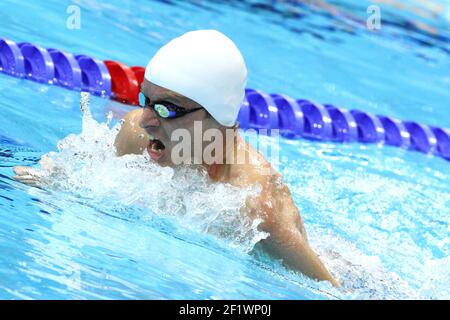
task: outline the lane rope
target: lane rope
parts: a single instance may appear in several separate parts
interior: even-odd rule
[[[349,110],[329,104],[324,105],[301,99],[296,99],[280,94],[270,94],[254,89],[246,89],[246,94],[239,113],[238,120],[240,127],[244,129],[278,129],[283,137],[290,139],[306,138],[312,140],[342,142],[379,143],[417,151],[438,156],[450,160],[450,130],[409,121],[403,121],[383,115],[376,115],[358,110]],[[45,48],[29,43],[17,43],[11,40],[0,38],[0,72],[13,76],[81,91],[87,91],[95,95],[111,98],[125,104],[138,105],[139,88],[144,78],[145,68],[138,66],[130,67],[122,63],[110,60],[103,61],[84,55],[76,55],[52,48]]]

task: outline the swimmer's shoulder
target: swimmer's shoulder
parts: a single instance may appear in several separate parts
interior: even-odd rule
[[[236,166],[234,166],[233,179],[239,181],[242,186],[256,185],[258,184],[262,186],[269,184],[273,181],[279,180],[281,176],[265,158],[264,156],[250,145],[241,137],[239,137],[238,144],[237,153],[241,155]],[[238,163],[242,160],[245,160],[243,164]]]
[[[142,114],[143,110],[142,108],[137,108],[125,114],[124,119],[125,120],[139,120]]]
[[[115,139],[116,155],[121,156],[127,154],[142,154],[148,144],[147,134],[144,129],[139,126],[140,119],[142,114],[142,108],[138,108],[127,113],[123,118],[121,128],[117,135]]]

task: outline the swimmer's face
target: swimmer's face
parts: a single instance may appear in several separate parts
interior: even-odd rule
[[[176,118],[163,118],[157,114],[150,105],[145,107],[142,114],[139,125],[150,135],[150,139],[147,151],[153,160],[164,166],[174,164],[171,157],[173,147],[181,142],[179,140],[171,141],[172,133],[177,129],[185,129],[189,132],[191,140],[191,155],[194,156],[194,125],[194,121],[202,121],[202,137],[205,130],[213,127],[217,127],[217,123],[202,106],[188,98],[175,92],[156,85],[145,79],[141,86],[141,92],[149,99],[148,104],[167,103],[172,106],[174,105],[187,111],[202,108],[200,109]],[[193,157],[190,162],[194,163]]]

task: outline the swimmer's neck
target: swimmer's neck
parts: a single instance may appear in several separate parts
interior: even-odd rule
[[[225,148],[226,151],[222,163],[218,163],[208,164],[204,163],[203,166],[206,170],[211,180],[216,182],[223,181],[229,181],[231,177],[231,173],[233,166],[234,161],[228,161],[235,157],[240,146],[243,141],[237,132],[233,144],[230,148]]]

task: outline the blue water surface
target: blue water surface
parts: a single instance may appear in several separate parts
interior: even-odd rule
[[[312,245],[332,271],[345,284],[346,290],[338,290],[325,283],[316,283],[286,269],[258,249],[249,255],[231,246],[227,240],[193,230],[176,220],[153,214],[134,204],[109,206],[68,193],[30,188],[12,180],[12,166],[35,165],[42,155],[56,150],[58,141],[70,134],[82,131],[78,92],[0,75],[0,298],[6,299],[184,299],[317,299],[450,298],[450,163],[444,159],[385,146],[280,140],[278,169],[283,174],[303,217]],[[434,16],[382,5],[382,28],[377,32],[369,32],[365,25],[369,1],[333,1],[333,8],[324,9],[288,1],[43,1],[0,1],[0,37],[123,62],[127,64],[144,66],[161,45],[186,31],[205,28],[219,29],[233,39],[242,51],[249,69],[248,87],[376,113],[443,127],[450,127],[449,111],[450,91],[449,3],[439,0],[441,12]],[[98,97],[92,97],[91,108],[95,118],[103,122],[109,110],[119,119],[130,107]],[[67,7],[74,4],[81,8],[81,30],[66,28]],[[272,145],[276,141],[261,137],[257,143]]]

